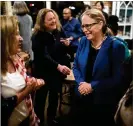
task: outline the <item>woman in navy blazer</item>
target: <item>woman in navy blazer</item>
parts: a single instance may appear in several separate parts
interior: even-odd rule
[[[76,117],[76,120],[78,120],[76,125],[80,125],[84,126],[88,123],[89,126],[113,126],[114,124],[113,115],[114,117],[115,107],[116,107],[119,100],[120,94],[120,92],[122,88],[122,79],[123,75],[122,70],[122,64],[125,58],[125,48],[123,44],[118,40],[117,40],[105,35],[107,30],[106,23],[105,19],[103,15],[99,10],[95,9],[91,9],[84,12],[81,18],[82,20],[82,29],[86,36],[82,37],[80,43],[79,47],[77,51],[73,67],[73,71],[76,82],[76,109],[75,113]],[[78,113],[76,113],[77,110]]]

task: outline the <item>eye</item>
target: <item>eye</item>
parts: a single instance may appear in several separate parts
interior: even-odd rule
[[[85,26],[86,28],[90,28],[91,24],[86,24]]]
[[[50,21],[53,19],[51,18],[49,19],[47,20]]]

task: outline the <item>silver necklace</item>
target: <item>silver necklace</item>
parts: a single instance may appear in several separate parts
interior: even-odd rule
[[[102,41],[98,46],[94,46],[91,42],[91,46],[96,49],[100,49],[102,45],[104,40],[108,37],[106,36],[105,36]]]

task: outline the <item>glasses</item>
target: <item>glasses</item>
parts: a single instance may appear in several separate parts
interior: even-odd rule
[[[92,28],[92,26],[96,25],[94,24],[99,24],[95,22],[96,23],[82,25],[81,26],[82,29],[86,28],[88,30]]]

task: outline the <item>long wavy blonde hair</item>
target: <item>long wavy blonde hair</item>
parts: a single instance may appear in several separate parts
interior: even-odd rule
[[[61,30],[61,26],[58,15],[57,14],[54,10],[45,8],[44,8],[42,9],[38,12],[38,14],[36,20],[36,22],[34,28],[33,34],[38,32],[39,31],[45,31],[44,21],[45,17],[48,12],[51,12],[55,15],[56,21],[57,30],[61,31],[59,30]]]
[[[0,21],[1,37],[1,71],[2,75],[5,75],[7,71],[7,62],[9,58],[13,53],[14,47],[15,49],[16,38],[15,38],[17,33],[18,23],[16,16],[12,16],[2,15],[4,16],[0,16]]]

